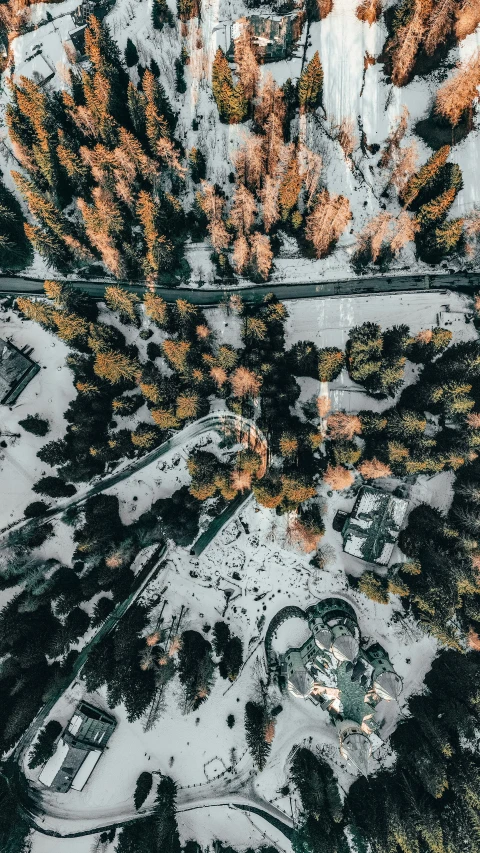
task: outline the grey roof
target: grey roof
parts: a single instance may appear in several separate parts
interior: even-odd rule
[[[5,404],[9,404],[15,401],[22,390],[39,369],[38,365],[36,364],[27,356],[10,343],[0,338],[0,403]]]
[[[359,492],[351,514],[345,523],[343,530],[344,541],[343,546],[345,552],[368,562],[374,562],[380,565],[388,565],[408,507],[408,501],[376,488],[369,486],[364,486]]]
[[[100,709],[93,706],[86,702],[81,702],[77,708],[68,725],[66,735],[67,739],[93,747],[103,749],[111,735],[116,725],[115,719],[110,715]]]
[[[74,778],[90,751],[89,747],[77,747],[69,744],[68,752],[59,770],[53,780],[51,787],[55,791],[63,793],[67,792],[70,788]]]
[[[77,707],[62,736],[64,741],[68,746],[68,751],[62,763],[51,784],[53,790],[64,793],[69,790],[77,773],[90,752],[104,749],[116,726],[116,719],[109,714],[87,702],[81,701]]]
[[[327,627],[323,627],[318,629],[314,634],[316,643],[320,648],[328,650],[330,649],[332,641],[332,637],[331,632]]]
[[[359,647],[359,643],[358,639],[350,634],[343,634],[335,638],[332,645],[332,653],[341,661],[354,661],[358,655]]]
[[[367,735],[359,731],[355,731],[346,735],[342,740],[342,749],[347,759],[352,762],[362,775],[368,776],[368,761],[371,751],[371,744]]]
[[[401,692],[402,686],[402,680],[394,671],[384,671],[377,676],[374,681],[374,687],[379,696],[387,700],[396,700]]]
[[[314,685],[314,680],[307,670],[303,669],[304,670],[297,670],[290,675],[288,682],[288,689],[296,696],[302,698],[306,698],[311,692]]]

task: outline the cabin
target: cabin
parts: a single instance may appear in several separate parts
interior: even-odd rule
[[[291,56],[295,45],[301,35],[305,16],[303,12],[297,11],[281,15],[261,13],[253,14],[247,17],[243,17],[234,22],[231,27],[231,40],[227,55],[228,59],[232,62],[234,55],[234,42],[246,28],[250,30],[253,43],[256,49],[257,57],[260,62],[273,62],[282,60]]]
[[[116,719],[109,714],[85,701],[81,701],[77,707],[73,715],[59,739],[56,752],[45,764],[38,780],[45,786],[56,792],[65,793],[71,789],[81,791],[90,777],[116,727]]]
[[[374,563],[384,566],[388,566],[404,520],[408,509],[408,501],[377,488],[370,486],[364,486],[360,490],[351,513],[345,521],[342,532],[344,552],[370,563]]]
[[[28,355],[28,346],[21,350],[17,349],[11,342],[0,338],[0,403],[4,405],[12,405],[40,368]]]

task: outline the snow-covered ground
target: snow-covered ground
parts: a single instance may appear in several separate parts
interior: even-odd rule
[[[341,498],[329,504],[327,541],[336,554],[327,570],[320,572],[309,566],[308,557],[289,544],[286,519],[251,504],[219,536],[199,559],[191,557],[183,548],[172,549],[165,567],[144,593],[145,600],[151,600],[163,590],[167,603],[162,614],[166,625],[184,608],[182,629],[201,630],[224,616],[232,632],[243,639],[246,663],[233,685],[217,676],[210,695],[197,711],[184,714],[183,692],[176,676],[165,690],[163,709],[156,725],[146,732],[142,720],[128,724],[123,706],[116,707],[117,727],[102,758],[83,791],[62,795],[43,789],[44,826],[68,831],[71,826],[89,828],[132,813],[132,794],[137,776],[144,770],[167,772],[178,782],[180,811],[192,801],[209,803],[225,796],[225,778],[215,776],[232,763],[232,748],[236,749],[237,771],[231,776],[231,789],[244,788],[252,765],[246,747],[243,723],[244,703],[255,696],[259,677],[265,674],[263,639],[267,625],[278,610],[290,603],[304,607],[323,597],[338,593],[354,604],[363,638],[382,642],[404,683],[400,705],[379,704],[380,734],[389,735],[409,694],[419,690],[436,650],[436,642],[422,633],[411,619],[400,616],[398,600],[382,606],[349,589],[345,574],[346,562],[339,535],[331,531],[330,516],[338,506],[347,506],[354,499]],[[354,778],[339,758],[337,736],[327,713],[308,701],[277,695],[284,709],[277,717],[276,733],[266,771],[254,777],[250,795],[290,815],[289,799],[277,793],[287,780],[288,756],[294,743],[308,742],[326,751],[345,790]],[[85,694],[83,683],[76,682],[55,706],[50,716],[66,724],[78,700]],[[372,770],[388,758],[388,748],[384,747],[372,764]],[[104,707],[104,689],[87,698]],[[154,628],[162,602],[153,609],[150,622]],[[288,642],[288,623],[284,623],[279,641]],[[236,590],[226,610],[225,588]],[[225,720],[232,713],[236,723],[230,730]],[[296,642],[299,638],[293,622],[291,638]],[[27,771],[34,784],[39,772]]]
[[[309,27],[305,58],[308,62],[318,49],[324,72],[323,95],[324,114],[307,122],[306,142],[323,157],[322,183],[332,192],[347,194],[354,217],[334,253],[319,261],[303,259],[290,247],[290,257],[278,257],[272,273],[273,280],[322,280],[352,275],[351,254],[357,232],[382,209],[381,193],[386,180],[377,167],[379,154],[359,149],[362,130],[368,145],[383,145],[406,105],[409,112],[409,128],[403,144],[416,140],[420,162],[424,162],[432,151],[412,131],[416,123],[428,115],[442,75],[436,72],[400,88],[387,83],[383,67],[379,60],[387,33],[383,18],[371,25],[356,18],[357,0],[335,0],[330,15]],[[182,25],[176,18],[176,3],[168,0],[176,23],[174,27],[164,26],[161,31],[152,28],[151,4],[135,0],[118,0],[105,18],[122,53],[129,37],[135,44],[144,67],[153,59],[159,64],[162,82],[178,114],[177,136],[187,150],[198,146],[207,159],[207,178],[221,186],[229,197],[233,188],[227,177],[233,170],[233,154],[251,132],[249,124],[227,125],[220,123],[211,88],[211,67],[216,47],[229,47],[231,23],[251,11],[242,0],[202,0],[202,18]],[[77,0],[64,0],[59,4],[35,4],[32,20],[37,29],[13,39],[12,50],[16,75],[32,74],[47,62],[55,75],[47,86],[59,89],[66,87],[66,69],[71,68],[72,44],[68,34],[75,28],[71,15]],[[469,213],[479,204],[478,175],[480,152],[478,119],[466,139],[453,147],[450,160],[461,165],[464,183],[449,215],[453,217]],[[280,86],[289,78],[296,80],[301,74],[307,28],[306,24],[291,59],[262,65],[261,74],[272,74]],[[193,284],[212,284],[214,276],[208,244],[186,246]],[[451,68],[458,59],[467,60],[480,45],[480,27],[449,52],[445,65]],[[333,130],[344,120],[352,120],[357,143],[352,159],[345,158]],[[401,271],[426,272],[431,268],[415,259],[412,243],[407,245],[393,263],[390,275]],[[185,67],[186,95],[176,93],[174,63],[184,43],[190,55],[189,64]],[[9,173],[18,164],[8,154],[8,146],[0,149],[0,163],[8,186],[16,191]],[[48,274],[44,262],[36,255],[29,274]],[[9,94],[5,85],[0,95],[0,115],[4,113]],[[387,200],[388,209],[395,214],[399,209],[397,201]],[[185,203],[190,206],[196,187],[189,187]],[[137,68],[131,69],[132,80],[138,80]]]
[[[47,442],[63,437],[67,424],[63,416],[71,400],[75,398],[77,393],[72,380],[72,375],[65,362],[70,349],[60,340],[32,321],[21,320],[15,312],[0,313],[0,337],[11,341],[19,350],[26,346],[33,348],[31,358],[42,367],[11,407],[1,406],[1,432],[14,435],[3,437],[8,446],[0,448],[0,478],[4,485],[3,494],[9,498],[0,504],[0,529],[22,516],[26,505],[40,497],[31,491],[31,487],[41,476],[55,474],[54,469],[37,458],[36,453]],[[19,422],[28,416],[38,414],[49,422],[50,429],[46,436],[38,437],[20,427]]]

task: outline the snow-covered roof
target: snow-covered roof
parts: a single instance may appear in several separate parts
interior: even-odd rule
[[[294,695],[301,698],[306,698],[312,691],[314,684],[314,680],[307,670],[305,669],[295,671],[290,677],[288,683],[288,687],[290,691]]]
[[[344,634],[335,639],[332,645],[332,652],[339,661],[354,661],[358,654],[359,648],[359,640],[350,634]]]
[[[91,750],[87,755],[80,768],[74,777],[71,788],[78,791],[82,790],[96,765],[102,753],[100,750]]]
[[[15,401],[21,391],[39,369],[37,365],[27,356],[10,343],[0,338],[0,403],[9,405]]]
[[[69,750],[69,746],[61,737],[58,742],[56,751],[45,764],[40,774],[39,779],[40,782],[47,787],[50,787],[57,774],[61,768]]]
[[[327,627],[323,627],[316,631],[315,632],[315,641],[318,647],[322,649],[330,649],[332,639],[331,632]]]
[[[394,671],[386,671],[381,673],[380,673],[374,682],[374,688],[380,697],[388,701],[397,699],[400,693],[402,686],[401,678]]]
[[[341,746],[344,757],[352,762],[362,775],[368,776],[368,762],[371,752],[371,745],[367,735],[359,731],[355,731],[348,734],[343,738]]]
[[[52,79],[55,74],[55,70],[41,52],[31,58],[24,61],[15,71],[15,79],[19,82],[21,77],[25,77],[40,85],[42,85]]]
[[[408,501],[384,491],[370,486],[364,486],[359,493],[351,514],[344,527],[344,551],[354,556],[369,562],[373,562],[383,565],[388,565],[403,522],[408,508]]]
[[[344,547],[344,551],[352,555],[363,559],[363,554],[362,549],[365,542],[365,539],[352,533],[345,542]]]

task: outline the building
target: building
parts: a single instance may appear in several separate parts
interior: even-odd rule
[[[293,697],[311,701],[328,712],[338,729],[340,754],[361,773],[367,775],[370,755],[382,742],[376,733],[378,726],[375,716],[376,705],[382,700],[397,701],[402,688],[402,680],[395,672],[386,652],[378,643],[364,648],[354,609],[345,599],[327,598],[302,611],[311,633],[300,648],[289,648],[279,656],[277,672]],[[298,617],[300,609],[296,608],[292,616]]]
[[[16,83],[21,83],[21,78],[25,77],[31,80],[39,86],[42,87],[54,78],[56,73],[55,67],[51,63],[43,54],[41,48],[34,53],[26,58],[15,70],[14,78]]]
[[[103,752],[116,726],[115,718],[85,701],[81,701],[77,707],[74,714],[59,739],[56,752],[45,764],[39,777],[39,781],[44,785],[60,793],[65,793],[71,789],[81,791],[88,780]]]
[[[231,27],[231,38],[227,56],[232,61],[234,53],[234,41],[246,28],[251,31],[253,43],[256,47],[259,61],[266,62],[272,62],[282,60],[290,56],[296,43],[301,35],[305,17],[304,12],[295,11],[282,15],[259,13],[238,19]]]
[[[360,490],[351,513],[345,522],[342,530],[343,540],[343,550],[349,554],[370,563],[387,566],[389,562],[408,508],[408,501],[371,486],[364,486]]]
[[[0,338],[0,403],[4,405],[10,405],[15,402],[22,391],[39,370],[39,365],[34,362],[25,352],[18,349],[11,343]]]

